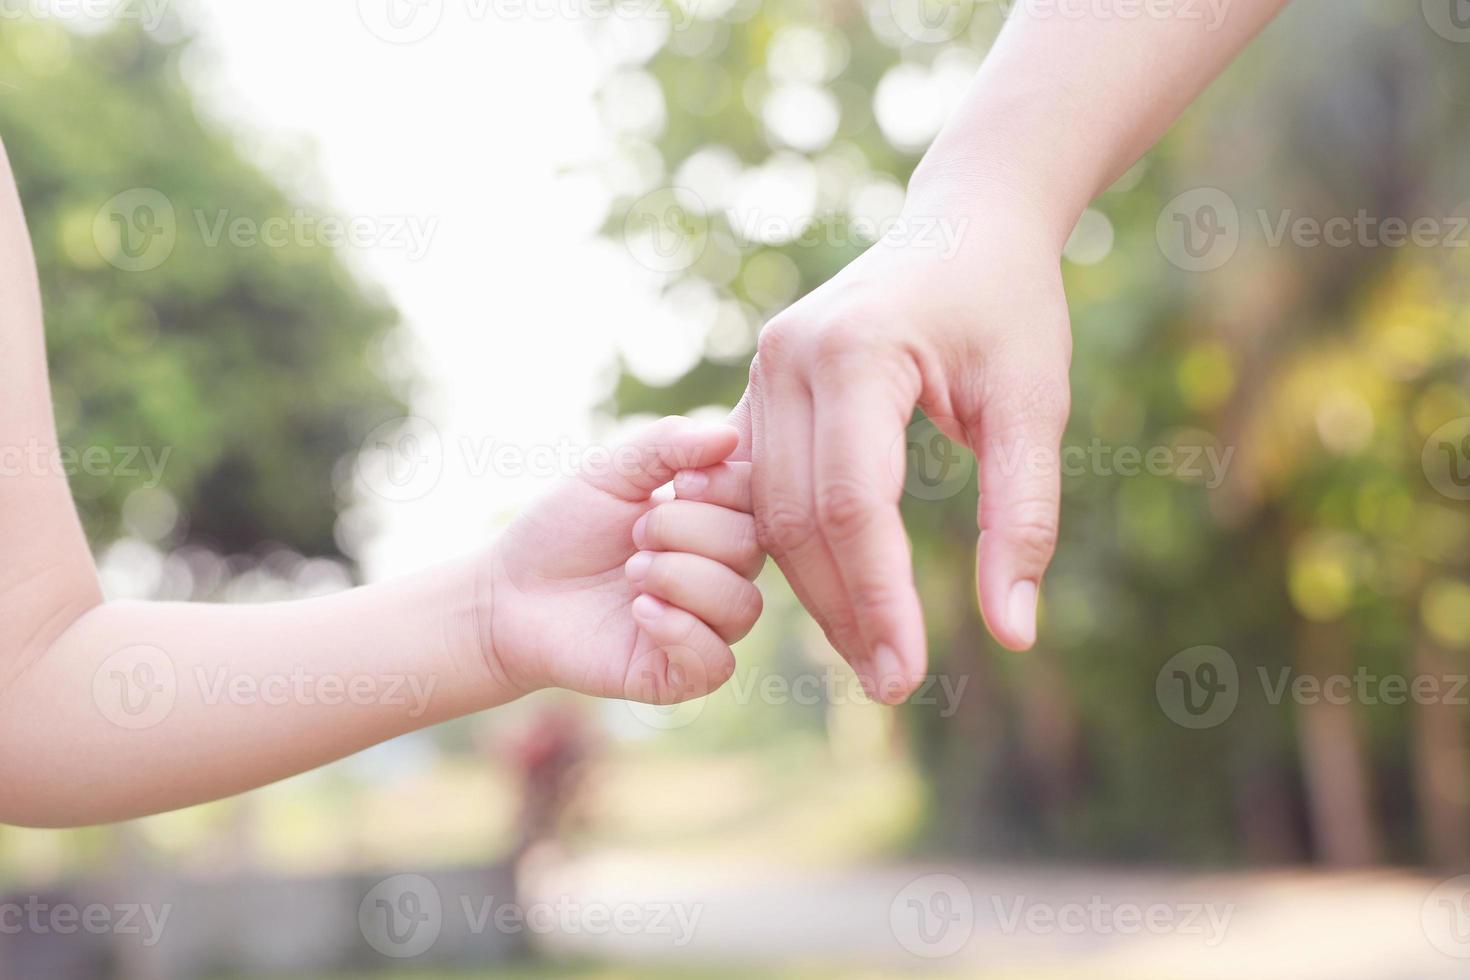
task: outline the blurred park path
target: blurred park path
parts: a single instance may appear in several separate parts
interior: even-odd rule
[[[747,863],[713,866],[608,853],[541,868],[528,877],[526,899],[568,893],[587,903],[682,903],[699,913],[692,940],[677,949],[664,934],[542,936],[542,949],[555,955],[676,964],[742,963],[772,967],[843,963],[872,976],[911,972],[985,978],[1115,977],[1130,980],[1219,979],[1429,980],[1470,975],[1463,907],[1435,891],[1441,880],[1397,869],[1330,874],[1301,871],[1207,875],[1079,869],[920,866],[797,873]]]

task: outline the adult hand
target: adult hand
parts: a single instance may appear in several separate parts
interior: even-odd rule
[[[917,403],[948,436],[977,453],[981,474],[977,584],[981,608],[991,632],[1006,647],[1019,650],[1033,645],[1039,584],[1053,553],[1058,529],[1059,485],[1058,449],[1069,409],[1070,325],[1059,269],[1060,248],[1055,221],[1006,186],[938,183],[913,188],[896,233],[873,247],[831,280],[773,319],[763,330],[746,395],[732,419],[747,437],[754,468],[754,503],[758,535],[830,640],[855,669],[869,693],[889,703],[902,701],[926,672],[925,630],[900,513],[907,429]]]
[[[915,402],[980,456],[978,592],[990,631],[1007,647],[1025,648],[1034,641],[1037,591],[1056,540],[1059,486],[1058,448],[1068,409],[1069,321],[1058,270],[1061,246],[1088,202],[1117,179],[1288,0],[1237,0],[1207,18],[1182,10],[1136,19],[1097,8],[1062,17],[1028,4],[1016,5],[971,87],[918,166],[906,210],[910,221],[966,222],[953,255],[913,236],[880,244],[766,326],[736,423],[748,426],[758,533],[833,642],[884,701],[899,701],[918,681],[925,667],[923,626],[898,509],[905,425]]]

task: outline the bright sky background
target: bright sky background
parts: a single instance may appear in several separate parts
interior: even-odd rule
[[[362,558],[369,579],[400,573],[473,548],[547,482],[527,477],[481,476],[489,439],[522,447],[585,443],[593,436],[591,407],[605,394],[620,346],[638,355],[639,361],[675,374],[689,363],[690,339],[665,344],[674,326],[656,301],[658,283],[620,245],[595,238],[607,201],[597,181],[560,177],[570,168],[596,163],[607,147],[593,95],[603,66],[584,23],[568,19],[504,19],[473,0],[418,0],[420,28],[442,9],[439,27],[413,44],[389,43],[375,34],[390,3],[412,14],[415,0],[306,3],[299,0],[196,0],[185,11],[205,32],[189,71],[213,113],[248,135],[247,150],[308,197],[345,216],[438,222],[422,258],[395,247],[362,251],[352,258],[388,290],[420,344],[419,371],[432,385],[414,410],[437,425],[447,451],[445,473],[434,491],[409,503],[377,503],[384,525]]]

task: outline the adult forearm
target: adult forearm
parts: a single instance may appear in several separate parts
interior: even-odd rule
[[[397,735],[509,700],[516,695],[490,667],[483,652],[480,582],[475,561],[463,561],[398,581],[309,600],[251,605],[119,602],[99,605],[79,617],[0,694],[0,821],[33,825],[71,825],[111,821],[219,798],[304,771]]]
[[[970,180],[1001,184],[1026,197],[1045,215],[1052,232],[1065,238],[1088,203],[1128,168],[1162,135],[1175,118],[1285,5],[1286,0],[1019,0],[963,103],[934,142],[915,174],[914,185],[921,190],[932,184],[961,185]]]

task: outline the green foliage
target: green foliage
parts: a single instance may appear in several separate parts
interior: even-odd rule
[[[373,362],[397,317],[387,302],[357,280],[334,249],[304,239],[242,248],[214,235],[221,219],[291,219],[302,205],[242,156],[236,137],[200,113],[180,74],[180,60],[189,42],[162,43],[127,21],[101,35],[76,35],[50,23],[7,20],[0,42],[0,125],[22,194],[42,276],[53,390],[62,445],[77,452],[103,446],[117,466],[72,466],[72,488],[91,539],[104,543],[120,534],[122,505],[130,493],[151,481],[146,467],[127,465],[121,454],[134,451],[162,463],[162,487],[180,503],[189,541],[234,553],[274,540],[307,554],[336,555],[333,530],[339,504],[332,471],[376,423],[402,413],[397,398]],[[130,271],[128,252],[150,243],[120,239],[148,231],[130,219],[170,221],[177,241],[156,266]],[[120,194],[124,205],[150,190],[162,195],[173,213],[123,213],[121,231],[107,210]]]

